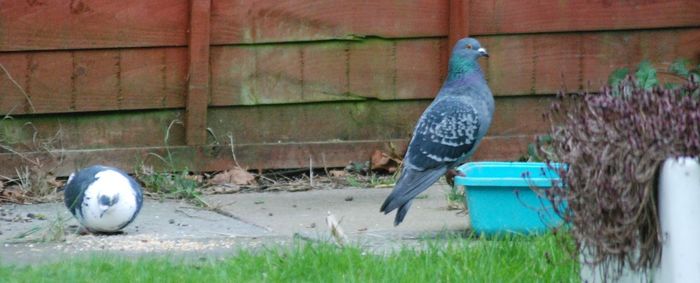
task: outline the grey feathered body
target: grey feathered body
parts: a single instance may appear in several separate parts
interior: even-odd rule
[[[381,211],[387,213],[399,208],[394,223],[396,225],[402,222],[414,198],[433,184],[450,169],[466,161],[474,152],[481,140],[486,134],[491,123],[494,110],[494,100],[478,64],[474,61],[474,65],[469,65],[468,72],[459,72],[459,70],[451,70],[444,84],[435,99],[423,113],[416,126],[406,154],[404,158],[402,173],[394,189],[381,207]],[[451,69],[456,67],[451,65]]]

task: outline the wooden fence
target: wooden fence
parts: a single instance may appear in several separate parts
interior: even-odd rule
[[[482,64],[496,98],[496,115],[491,129],[475,159],[513,160],[523,153],[534,136],[548,130],[541,118],[553,94],[564,87],[569,91],[596,90],[615,67],[633,67],[645,58],[663,69],[680,56],[697,63],[700,58],[700,0],[655,1],[583,1],[409,0],[405,1],[315,0],[190,0],[55,1],[51,0],[0,1],[0,115],[0,175],[13,175],[19,166],[40,166],[62,175],[87,164],[104,163],[132,169],[141,162],[207,171],[226,169],[234,164],[233,147],[238,164],[251,168],[287,168],[308,166],[310,158],[316,166],[345,166],[349,160],[366,160],[374,149],[388,150],[404,148],[416,119],[438,90],[446,70],[447,49],[458,38],[469,35],[479,38],[492,56]]]

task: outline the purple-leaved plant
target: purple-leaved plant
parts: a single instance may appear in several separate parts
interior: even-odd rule
[[[601,93],[560,94],[546,117],[551,123],[551,134],[546,143],[539,143],[540,155],[547,157],[547,161],[563,162],[569,165],[559,169],[564,185],[547,190],[546,194],[554,204],[554,208],[568,207],[557,211],[567,222],[586,263],[593,265],[607,265],[618,275],[624,264],[635,270],[648,269],[660,259],[661,249],[657,205],[657,175],[660,164],[669,157],[700,156],[700,99],[698,83],[696,76],[688,76],[683,84],[665,88],[656,86],[650,87],[628,75],[623,80],[602,89]]]

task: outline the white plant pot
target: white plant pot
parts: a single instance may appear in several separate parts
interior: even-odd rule
[[[659,179],[659,214],[662,236],[662,255],[659,268],[654,277],[656,282],[700,282],[700,165],[697,158],[677,158],[668,159],[664,162]]]
[[[662,239],[662,254],[660,264],[647,272],[632,272],[629,268],[624,269],[622,275],[616,282],[648,282],[652,281],[657,282],[700,282],[700,165],[697,158],[683,157],[685,158],[669,158],[663,163],[659,178],[659,197],[658,202]],[[582,264],[581,269],[582,282],[603,282],[603,271],[601,267],[592,267]]]

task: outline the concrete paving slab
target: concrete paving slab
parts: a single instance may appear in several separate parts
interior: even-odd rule
[[[327,234],[328,230],[325,219],[330,211],[340,222],[341,226],[349,236],[354,235],[359,236],[371,234],[396,235],[415,235],[425,232],[446,231],[465,231],[468,227],[468,216],[447,208],[446,195],[450,188],[445,185],[435,185],[415,200],[403,223],[395,228],[393,221],[395,212],[385,215],[379,212],[380,206],[391,189],[375,189],[357,188],[326,190],[315,190],[304,192],[279,192],[244,194],[216,195],[206,196],[205,200],[211,204],[220,205],[222,209],[252,223],[269,228],[272,234],[282,236],[290,236],[296,233],[315,234]]]
[[[0,264],[33,264],[58,260],[67,256],[84,256],[90,254],[115,253],[130,256],[158,254],[174,254],[189,257],[206,257],[230,255],[235,249],[288,244],[299,238],[314,241],[331,239],[325,220],[329,212],[337,218],[351,242],[379,251],[392,249],[404,245],[414,245],[420,239],[444,233],[464,233],[468,228],[468,216],[447,209],[446,194],[449,189],[446,185],[435,185],[422,196],[416,199],[404,222],[398,227],[393,226],[394,213],[385,216],[379,212],[379,207],[391,189],[323,189],[300,192],[275,192],[210,195],[203,197],[207,202],[221,210],[223,214],[197,207],[187,202],[170,200],[162,201],[147,199],[139,216],[121,235],[81,235],[76,233],[77,222],[61,203],[22,205],[5,204],[0,207]],[[64,227],[69,227],[63,242],[18,242],[16,236],[37,227],[40,231],[29,236],[36,239],[59,218],[64,219]]]

